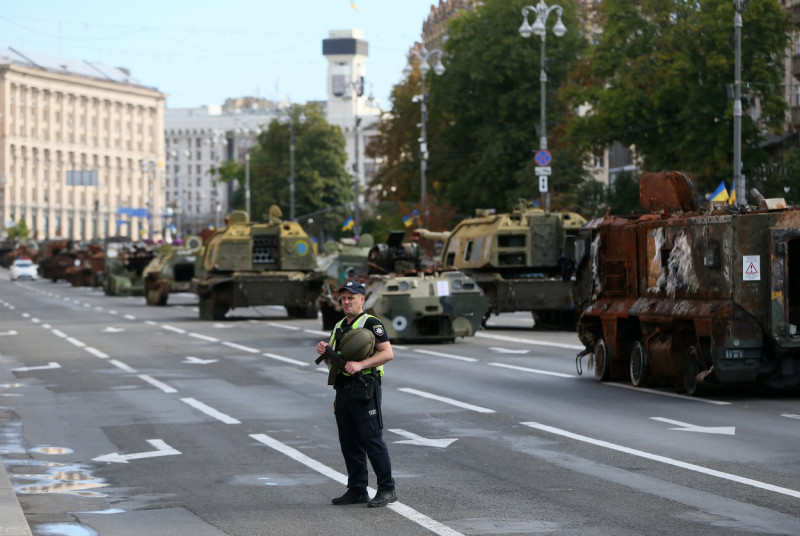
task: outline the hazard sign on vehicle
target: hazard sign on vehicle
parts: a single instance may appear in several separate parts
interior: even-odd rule
[[[743,281],[760,281],[760,255],[753,255],[747,256],[743,256]]]

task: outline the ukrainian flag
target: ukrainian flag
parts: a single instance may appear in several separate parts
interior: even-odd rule
[[[717,189],[712,193],[710,197],[710,201],[729,201],[729,195],[726,187],[724,181],[721,182]]]
[[[405,227],[410,227],[413,225],[419,225],[419,213],[416,209],[411,212],[413,213],[408,214],[403,217],[403,222]]]
[[[341,230],[343,231],[347,231],[353,229],[355,226],[355,221],[353,217],[351,216],[352,217],[348,217],[342,225]]]
[[[729,204],[732,205],[736,203],[736,192],[735,188],[732,187],[731,193],[729,198],[728,201]]]

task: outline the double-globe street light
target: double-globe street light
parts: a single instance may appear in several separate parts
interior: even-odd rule
[[[546,85],[547,81],[545,48],[547,19],[551,12],[555,11],[558,18],[552,30],[554,35],[558,37],[564,36],[567,30],[562,21],[562,7],[558,5],[549,6],[541,0],[535,6],[527,5],[522,8],[523,22],[518,31],[523,38],[527,38],[534,34],[540,36],[541,40],[540,87],[540,151],[547,151],[546,122]],[[533,24],[529,24],[528,17],[529,12],[536,13],[536,18]],[[546,205],[549,210],[549,186],[546,193]]]
[[[419,61],[419,68],[421,75],[421,94],[414,97],[415,101],[419,100],[421,104],[421,135],[419,139],[420,147],[421,189],[421,202],[422,226],[427,225],[427,205],[426,192],[427,186],[426,182],[427,162],[428,157],[426,124],[427,120],[427,92],[425,83],[426,75],[432,68],[437,75],[441,75],[445,72],[445,68],[441,61],[443,53],[440,48],[429,50],[423,45],[418,49],[413,47],[408,56],[408,63],[402,73],[408,77],[412,72],[411,57],[415,56]]]

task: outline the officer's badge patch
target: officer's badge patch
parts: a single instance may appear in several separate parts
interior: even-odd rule
[[[373,330],[376,336],[382,336],[384,333],[384,329],[382,325],[377,325],[373,327]]]

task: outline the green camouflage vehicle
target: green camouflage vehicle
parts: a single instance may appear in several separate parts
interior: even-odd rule
[[[198,272],[202,243],[200,238],[196,236],[190,236],[186,241],[185,245],[179,246],[164,244],[157,248],[156,255],[145,268],[143,272],[146,303],[151,306],[163,306],[167,304],[169,293],[192,292],[192,282]]]
[[[281,212],[277,206],[272,206],[268,222],[251,222],[246,212],[236,210],[229,215],[227,226],[211,235],[204,246],[201,264],[202,274],[194,279],[196,292],[199,298],[200,320],[222,320],[230,309],[269,305],[283,305],[291,318],[316,318],[318,311],[317,302],[324,280],[324,275],[317,271],[316,255],[310,238],[298,223],[281,220]]]
[[[144,294],[144,287],[142,274],[144,269],[154,256],[153,250],[141,244],[122,244],[114,243],[106,245],[105,264],[103,271],[103,287],[105,295],[116,296],[140,296]]]
[[[576,234],[586,220],[575,212],[548,212],[530,205],[527,200],[521,198],[516,209],[510,213],[496,214],[492,211],[479,209],[475,217],[461,220],[451,232],[436,233],[421,229],[415,232],[415,239],[435,239],[443,242],[441,263],[443,267],[462,271],[473,279],[484,291],[490,302],[490,312],[494,314],[518,311],[531,311],[537,328],[551,328],[575,330],[578,314],[573,304],[574,243]]]

